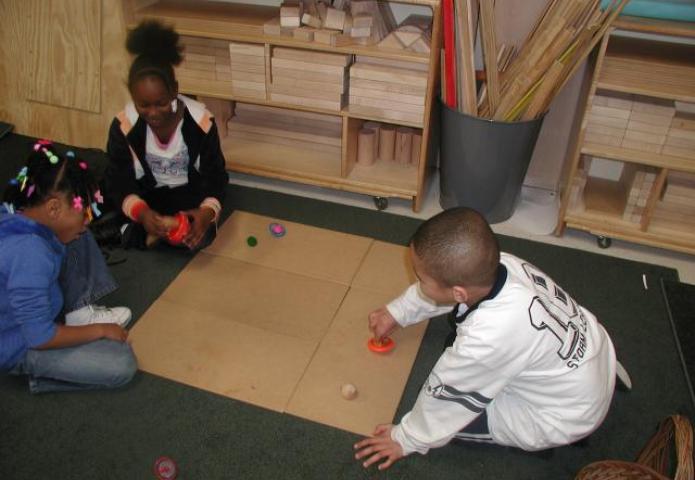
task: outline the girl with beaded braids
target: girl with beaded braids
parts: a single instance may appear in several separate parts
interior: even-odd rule
[[[137,366],[132,350],[125,341],[128,335],[124,327],[130,319],[130,311],[123,307],[108,309],[93,306],[91,302],[115,289],[115,285],[97,245],[86,226],[92,218],[99,215],[99,205],[103,200],[86,162],[77,158],[72,151],[60,156],[49,142],[41,140],[35,144],[26,164],[6,188],[0,208],[0,370],[28,376],[31,393],[116,387],[127,383],[135,373]]]
[[[177,33],[155,21],[147,21],[142,23],[129,34],[126,45],[129,52],[135,56],[129,71],[128,86],[132,99],[111,123],[107,147],[110,163],[106,177],[106,190],[110,201],[121,210],[129,222],[122,228],[124,245],[144,248],[146,237],[166,238],[169,231],[167,217],[184,212],[192,226],[182,242],[191,249],[202,249],[213,241],[228,179],[218,133],[213,117],[203,104],[179,94],[173,68],[182,61],[182,48],[178,43]]]

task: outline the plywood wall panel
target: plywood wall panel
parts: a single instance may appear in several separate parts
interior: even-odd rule
[[[104,148],[110,123],[114,115],[121,110],[129,97],[126,85],[129,57],[124,47],[126,31],[123,15],[123,7],[120,0],[50,0],[1,0],[0,5],[0,120],[15,124],[15,132],[33,136],[50,138],[57,141],[84,147]],[[50,19],[43,14],[49,4],[66,7],[58,22],[69,23],[74,32],[60,33],[60,42],[81,42],[82,33],[94,39],[94,31],[99,31],[98,48],[89,47],[90,62],[98,67],[99,79],[97,92],[85,87],[84,72],[94,72],[76,61],[85,46],[78,46],[71,54],[59,53],[52,57],[57,63],[65,63],[65,74],[55,65],[55,96],[41,101],[32,100],[32,88],[44,82],[43,78],[32,79],[33,61],[48,57],[42,52],[33,52],[34,45],[45,45],[40,39],[41,30],[51,30],[50,22],[57,19]],[[68,78],[75,78],[75,89],[64,88]],[[100,12],[97,20],[92,20],[90,26],[80,25],[95,16],[95,8]],[[84,99],[90,99],[92,112],[85,109]],[[70,103],[71,107],[53,105],[45,101],[55,101],[61,104]],[[87,9],[80,13],[70,13],[79,5]],[[101,100],[97,108],[94,103],[98,93]],[[93,46],[97,40],[89,40]]]

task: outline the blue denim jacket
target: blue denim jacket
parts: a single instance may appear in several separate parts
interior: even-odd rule
[[[51,230],[20,214],[10,214],[5,206],[0,206],[0,370],[9,370],[24,358],[28,349],[41,345],[54,337],[56,329],[55,320],[63,306],[63,297],[58,280],[66,248],[57,238]]]

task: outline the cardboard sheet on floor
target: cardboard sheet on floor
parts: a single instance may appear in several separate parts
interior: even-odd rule
[[[367,325],[367,314],[399,294],[414,278],[407,261],[406,248],[364,238],[286,222],[287,235],[279,240],[265,233],[272,219],[236,211],[222,229],[214,245],[194,258],[133,327],[130,337],[143,370],[183,383],[267,408],[296,415],[360,434],[369,434],[376,423],[392,420],[419,346],[425,323],[394,334],[396,349],[388,355],[379,356],[367,350],[366,343],[370,336]],[[354,383],[360,391],[356,400],[347,401],[339,395],[343,383]],[[245,244],[248,234],[260,237],[258,247],[252,248]]]
[[[321,279],[329,280],[349,285],[372,242],[369,238],[346,234],[258,215],[237,211],[221,227],[214,243],[206,249],[206,253],[225,256],[264,266]],[[270,222],[279,222],[285,227],[286,233],[283,237],[276,238],[271,235],[269,228]],[[254,236],[258,242],[255,247],[249,247],[246,240],[250,236]]]
[[[316,348],[316,341],[287,336],[234,321],[228,316],[222,316],[193,309],[160,297],[133,329],[130,336],[141,370],[208,391],[277,411],[283,411]]]
[[[363,435],[370,435],[377,424],[392,422],[424,333],[427,322],[396,331],[392,337],[396,344],[395,349],[386,354],[373,353],[365,346],[369,335],[365,320],[365,313],[377,308],[392,298],[388,294],[376,292],[370,292],[357,288],[351,288],[336,317],[300,382],[287,408],[287,413]],[[341,386],[350,382],[357,388],[358,394],[354,400],[347,400],[341,396]]]

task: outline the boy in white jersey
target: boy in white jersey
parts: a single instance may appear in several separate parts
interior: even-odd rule
[[[410,254],[418,282],[407,289],[400,297],[369,315],[369,326],[376,338],[382,338],[394,330],[454,310],[456,337],[437,362],[411,410],[398,425],[378,425],[372,437],[355,444],[356,456],[367,467],[380,461],[379,469],[387,468],[400,458],[414,452],[424,454],[431,448],[442,446],[454,439],[486,441],[533,451],[569,444],[588,436],[601,424],[609,409],[615,385],[616,361],[614,349],[608,334],[591,313],[579,305],[544,273],[524,260],[500,252],[494,233],[481,215],[469,208],[457,208],[442,212],[421,225],[411,240]]]

